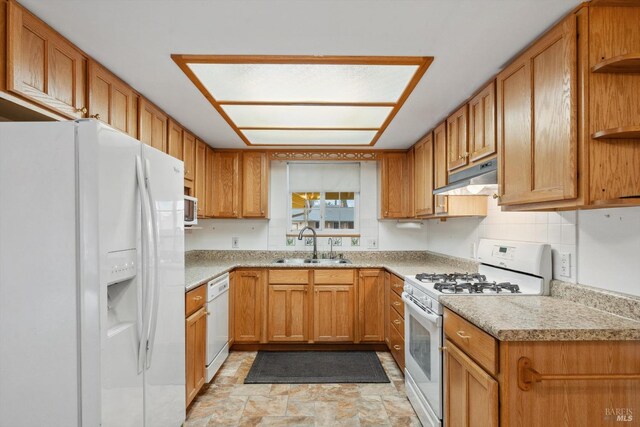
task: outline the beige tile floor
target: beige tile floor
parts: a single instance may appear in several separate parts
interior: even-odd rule
[[[378,356],[391,382],[384,384],[266,384],[247,385],[243,383],[257,352],[232,352],[210,384],[206,385],[187,411],[185,427],[224,426],[415,426],[421,425],[405,394],[403,376],[389,353],[379,352]]]

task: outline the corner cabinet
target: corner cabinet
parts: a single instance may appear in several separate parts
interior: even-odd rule
[[[261,152],[245,151],[242,155],[242,217],[249,218],[268,218],[268,199],[269,167],[267,153]]]
[[[542,37],[497,76],[497,123],[498,131],[500,204],[504,205],[554,201],[577,198],[577,101],[576,42],[577,36],[576,17],[572,14]]]
[[[87,112],[87,103],[86,94],[87,58],[82,52],[39,19],[11,0],[8,4],[7,53],[7,90],[66,117],[73,119],[85,117]]]

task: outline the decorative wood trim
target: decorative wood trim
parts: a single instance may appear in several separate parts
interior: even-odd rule
[[[364,150],[346,150],[342,151],[338,150],[268,150],[267,152],[270,160],[299,161],[376,161],[380,159],[382,151]]]
[[[373,130],[378,131],[368,144],[351,144],[351,146],[373,146],[391,122],[433,61],[434,57],[388,56],[293,56],[271,55],[200,55],[172,54],[171,56],[174,61],[243,141],[249,146],[267,147],[272,146],[290,146],[294,144],[253,144],[227,114],[221,105],[340,105],[363,106],[391,106],[392,109],[379,129],[357,129],[361,130]],[[208,64],[327,64],[354,65],[417,65],[417,69],[397,101],[392,103],[366,103],[348,102],[325,103],[312,101],[304,102],[244,102],[232,100],[217,101],[198,78],[188,65],[193,63]],[[316,144],[297,144],[294,146],[313,146]],[[344,146],[347,144],[338,144]]]

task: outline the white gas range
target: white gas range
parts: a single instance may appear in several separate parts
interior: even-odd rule
[[[551,265],[551,251],[549,245],[537,243],[480,239],[477,260],[480,264],[477,273],[452,273],[446,274],[422,273],[415,276],[406,276],[402,296],[405,306],[405,379],[407,394],[423,425],[428,426],[441,426],[443,410],[442,354],[441,349],[443,344],[442,307],[438,300],[443,295],[468,296],[494,296],[509,295],[513,296],[544,295],[548,294],[552,272]]]

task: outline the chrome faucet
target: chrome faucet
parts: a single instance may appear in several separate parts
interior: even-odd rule
[[[318,258],[317,253],[317,236],[316,232],[313,228],[309,226],[305,226],[304,228],[300,230],[298,237],[298,240],[302,240],[304,231],[308,230],[307,229],[312,231],[313,235],[313,259],[317,259]]]

